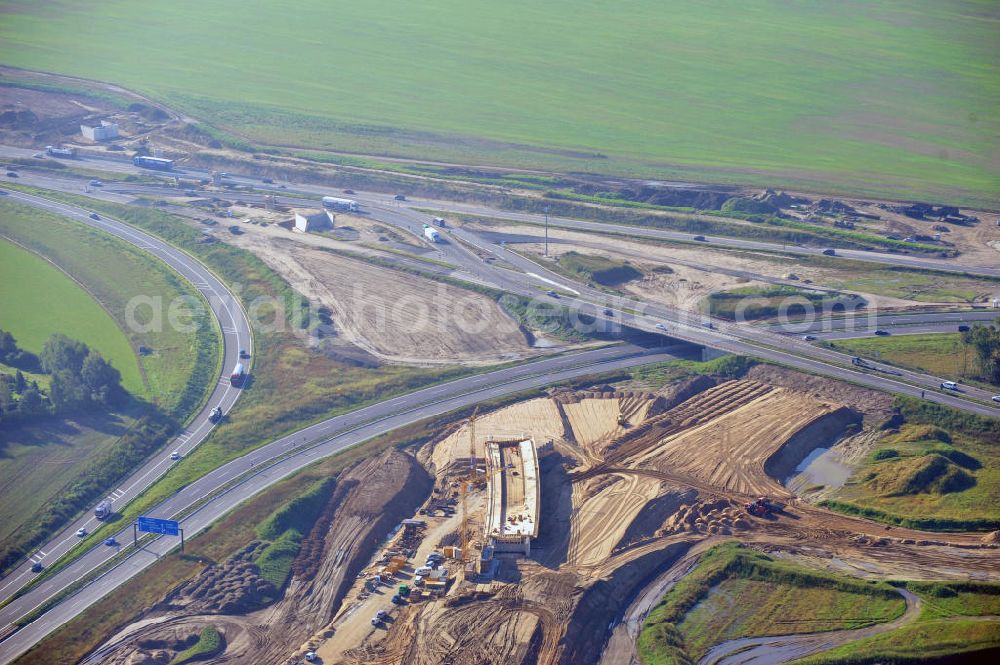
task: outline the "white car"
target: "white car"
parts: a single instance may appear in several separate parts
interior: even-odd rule
[[[305,660],[309,662],[315,662],[317,658],[316,652],[312,651],[308,651],[304,656]]]
[[[667,329],[665,325],[661,323],[657,323],[656,325],[655,323],[655,327],[660,330],[664,330],[665,331]]]
[[[177,451],[171,452],[170,459],[175,461],[180,459],[181,457],[180,453]]]
[[[77,537],[81,538],[86,537],[87,533],[86,529],[82,528],[81,528],[77,530],[76,535]]]
[[[958,383],[951,381],[945,381],[940,384],[940,388],[942,389],[956,391],[958,390]]]
[[[992,401],[1000,403],[1000,395],[996,395],[991,398],[992,400]]]

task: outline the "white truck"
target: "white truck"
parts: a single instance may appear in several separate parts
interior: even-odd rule
[[[358,212],[358,205],[355,200],[328,196],[322,197],[322,207],[333,209],[354,212]]]
[[[98,504],[94,512],[95,518],[99,520],[104,520],[112,514],[112,501],[109,499],[105,499]]]
[[[428,225],[424,224],[423,229],[424,236],[432,243],[436,243],[440,242],[440,234],[437,230],[433,228]]]

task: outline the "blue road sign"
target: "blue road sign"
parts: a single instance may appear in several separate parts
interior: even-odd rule
[[[180,534],[180,529],[178,521],[147,517],[140,516],[138,519],[138,527],[139,531],[158,534],[176,536]]]

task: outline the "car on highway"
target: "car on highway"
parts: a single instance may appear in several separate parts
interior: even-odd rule
[[[32,155],[33,158],[38,159],[44,159],[45,157],[45,155],[41,153],[36,153]]]
[[[610,308],[606,308],[604,309],[603,310],[603,314],[606,316],[613,316],[613,312]]]
[[[268,184],[272,184],[274,183],[273,179],[269,178],[262,178],[262,183]]]
[[[558,294],[552,290],[548,290],[547,292],[546,290],[546,296],[547,295],[553,298],[559,298]]]
[[[693,237],[694,242],[695,241],[704,242],[707,242],[706,237],[702,235],[697,235]]]
[[[180,459],[181,458],[181,454],[177,451],[173,451],[170,455],[170,459],[175,461]]]
[[[118,543],[114,537],[110,537],[104,540],[104,545],[109,546],[116,546]]]
[[[95,220],[99,220],[101,219],[98,213],[92,213],[88,216],[92,219]]]
[[[41,563],[39,562],[33,562],[33,563],[31,567],[31,572],[38,573],[42,571],[43,567]]]
[[[660,330],[667,330],[666,326],[665,325],[661,323],[657,323],[656,325],[655,323],[655,327]]]
[[[992,401],[1000,403],[1000,395],[995,395],[991,397]]]
[[[404,201],[406,200],[406,196],[402,194],[398,194],[394,196],[394,200],[399,201]]]
[[[822,254],[826,256],[834,256],[836,255],[836,251],[834,249],[828,248],[823,250],[822,249]]]
[[[244,349],[240,349],[239,352],[239,356],[241,359],[245,359],[250,358],[250,354]]]
[[[808,334],[806,334],[802,336],[802,340],[807,341],[812,341],[817,340],[815,336]]]
[[[10,178],[17,178],[19,177],[18,173],[17,173],[13,171],[7,171],[6,175]]]
[[[951,381],[945,381],[940,384],[940,388],[945,390],[958,391],[958,383]]]
[[[887,336],[891,334],[887,331],[882,329],[878,329],[874,331],[874,335],[879,336]]]
[[[351,189],[345,189],[344,188],[343,193],[351,195],[353,195],[356,193],[355,190]]]
[[[710,330],[714,329],[714,324],[711,322],[703,322],[702,325],[705,328]]]
[[[90,186],[97,187],[102,187],[103,185],[102,181],[96,179],[92,179],[89,183]]]
[[[964,324],[958,326],[958,332],[969,332],[970,330],[970,326],[968,325],[964,325]]]
[[[76,531],[76,536],[80,538],[84,538],[87,534],[87,530],[85,528],[81,528]]]

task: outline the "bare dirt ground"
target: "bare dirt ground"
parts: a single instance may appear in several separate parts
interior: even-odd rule
[[[225,653],[212,661],[220,663],[284,663],[292,654],[305,652],[314,636],[328,623],[375,545],[404,515],[411,513],[430,490],[431,480],[411,456],[392,450],[362,462],[339,476],[337,487],[318,528],[307,537],[293,567],[293,576],[281,600],[267,608],[243,614],[240,606],[248,600],[236,593],[252,570],[239,567],[232,575],[214,579],[212,584],[203,584],[205,578],[215,575],[218,567],[209,567],[200,577],[176,589],[146,617],[120,632],[100,649],[100,663],[123,665],[167,662],[177,651],[181,636],[196,633],[205,625],[214,625],[224,633],[227,644]],[[210,601],[210,595],[217,587],[231,591],[222,605]],[[167,660],[157,660],[157,651],[168,656]]]
[[[503,556],[493,578],[465,577],[460,560],[445,561],[447,583],[439,594],[420,590],[397,606],[387,601],[398,583],[412,584],[415,568],[429,552],[460,541],[459,481],[470,469],[468,423],[455,424],[452,432],[422,446],[413,457],[394,451],[358,466],[338,482],[338,492],[295,563],[293,580],[279,603],[244,616],[195,602],[198,580],[168,597],[161,607],[121,633],[102,651],[112,663],[152,662],[149,645],[175,643],[208,621],[225,631],[228,647],[218,662],[291,662],[311,647],[328,663],[596,663],[608,641],[608,629],[638,596],[653,598],[658,574],[684,562],[684,555],[724,539],[736,539],[782,556],[795,556],[811,564],[873,578],[1000,579],[998,547],[980,534],[933,534],[886,526],[822,510],[791,495],[774,480],[774,466],[794,464],[815,447],[827,445],[862,420],[862,409],[872,421],[887,407],[861,389],[777,370],[736,381],[713,379],[687,381],[654,394],[619,391],[608,385],[582,391],[561,390],[483,414],[476,420],[472,467],[481,462],[487,437],[531,436],[541,448],[541,522],[530,558]],[[482,546],[484,478],[480,475],[470,486],[468,516],[474,556]],[[762,492],[783,498],[784,508],[770,517],[750,517],[742,504]],[[366,588],[366,582],[397,554],[406,560],[389,587]],[[426,522],[415,537],[400,535],[380,546],[384,534],[406,514]],[[218,583],[231,595],[256,586],[253,567],[237,562],[243,582]],[[617,663],[632,643],[616,633],[604,655]],[[391,615],[377,628],[368,621],[378,608]]]
[[[294,234],[269,227],[234,236],[230,241],[255,253],[310,299],[330,309],[337,333],[371,354],[386,361],[427,365],[460,363],[469,364],[489,364],[523,358],[536,354],[515,322],[491,299],[483,295],[324,251],[321,247],[337,245],[337,241],[305,234]]]

